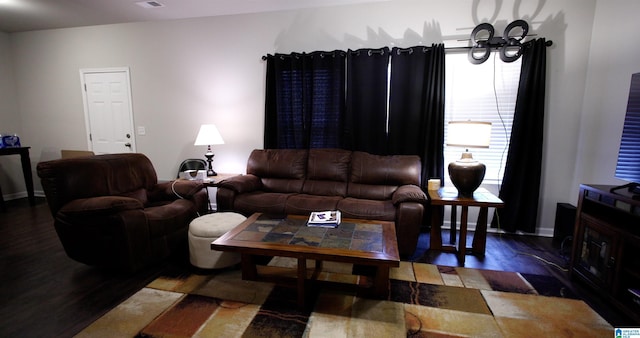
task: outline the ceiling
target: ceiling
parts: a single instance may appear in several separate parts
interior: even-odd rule
[[[10,33],[37,30],[135,22],[179,19],[212,16],[264,12],[295,9],[388,1],[392,0],[153,0],[149,1],[135,0],[0,0],[0,31]]]

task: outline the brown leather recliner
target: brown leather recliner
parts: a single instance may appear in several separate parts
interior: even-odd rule
[[[157,175],[150,160],[143,154],[128,153],[101,155],[79,158],[63,159],[37,163],[37,173],[41,180],[57,233],[68,256],[77,261],[87,264],[131,272],[166,258],[171,254],[186,253],[188,226],[191,220],[207,211],[208,197],[203,185],[193,181],[158,182]]]

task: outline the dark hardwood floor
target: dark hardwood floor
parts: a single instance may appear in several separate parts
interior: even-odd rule
[[[176,258],[164,264],[148,268],[133,275],[124,275],[87,266],[68,259],[57,237],[46,201],[39,197],[35,206],[29,206],[27,199],[8,201],[6,212],[0,212],[0,337],[68,337],[72,336],[163,273],[171,271],[190,269],[186,257]],[[622,314],[609,307],[593,293],[579,283],[572,283],[564,269],[568,266],[567,251],[552,245],[552,239],[540,237],[488,234],[486,257],[467,256],[465,267],[511,271],[542,275],[552,275],[564,282],[574,293],[582,298],[614,326],[638,326]],[[457,266],[458,262],[454,254],[428,251],[429,233],[423,233],[420,238],[419,247],[413,260],[440,265]],[[538,259],[534,255],[549,262]]]

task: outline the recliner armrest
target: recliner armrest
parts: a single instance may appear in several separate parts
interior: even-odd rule
[[[148,191],[148,197],[150,201],[159,201],[174,200],[180,198],[187,199],[191,199],[204,188],[204,184],[202,182],[186,180],[174,180],[172,181],[158,183],[153,189]]]
[[[219,187],[229,189],[237,193],[245,193],[262,189],[262,182],[260,178],[256,176],[251,174],[236,176],[224,180],[219,183]]]
[[[127,210],[143,209],[143,206],[141,202],[134,198],[117,196],[100,196],[73,200],[62,207],[58,212],[70,216],[91,216],[111,214]]]
[[[405,202],[410,202],[427,203],[428,201],[426,195],[421,188],[415,185],[402,185],[393,193],[392,198],[392,203],[395,205]]]

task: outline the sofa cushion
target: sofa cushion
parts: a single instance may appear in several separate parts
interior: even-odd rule
[[[307,173],[302,192],[306,194],[326,196],[346,196],[347,190],[347,184],[349,169],[349,165],[351,158],[351,151],[336,149],[310,149],[308,157]]]
[[[266,149],[262,150],[256,149],[250,155],[247,166],[247,174],[251,174],[261,178],[264,190],[269,192],[292,193],[297,193],[301,192],[307,166],[308,151],[299,149]]]
[[[125,197],[133,198],[137,200],[145,206],[148,204],[148,193],[147,189],[142,188],[131,191],[119,195]]]
[[[310,149],[308,156],[308,164],[307,179],[316,180],[346,182],[348,178],[349,165],[351,160],[351,151],[339,149]]]
[[[369,219],[373,220],[396,221],[396,209],[390,200],[377,200],[359,199],[347,197],[338,203],[337,209],[341,211],[343,218]]]
[[[183,199],[178,199],[172,202],[166,202],[162,205],[145,208],[144,213],[147,219],[147,225],[149,229],[149,233],[151,237],[161,237],[179,231],[184,231],[186,241],[186,230],[189,228],[184,226],[185,224],[189,224],[196,214],[196,208],[189,200]]]
[[[157,183],[157,175],[150,161],[144,154],[132,153],[130,154],[110,154],[78,158],[73,158],[41,162],[37,166],[37,172],[45,192],[48,192],[47,201],[53,216],[65,204],[75,199],[102,196],[122,195],[140,189],[151,190]],[[135,198],[144,203],[144,198]]]
[[[101,217],[108,215],[116,214],[122,211],[130,210],[143,209],[143,205],[140,201],[130,197],[110,196],[100,196],[73,200],[62,207],[59,211],[58,216],[63,215],[66,217],[88,217],[92,216]]]
[[[303,194],[297,194],[289,197],[286,204],[285,209],[286,214],[308,215],[313,211],[336,210],[339,201],[343,198],[339,196],[323,196]]]
[[[352,154],[351,170],[347,196],[357,198],[380,200],[386,200],[391,199],[392,195],[399,186],[408,184],[415,185],[419,185],[420,181],[420,157],[412,155],[398,155],[386,156],[374,155],[363,152],[356,152]]]
[[[260,212],[268,214],[285,215],[284,210],[287,198],[293,194],[283,193],[279,193],[256,191],[237,195],[233,206],[235,211],[249,216],[255,212]]]

